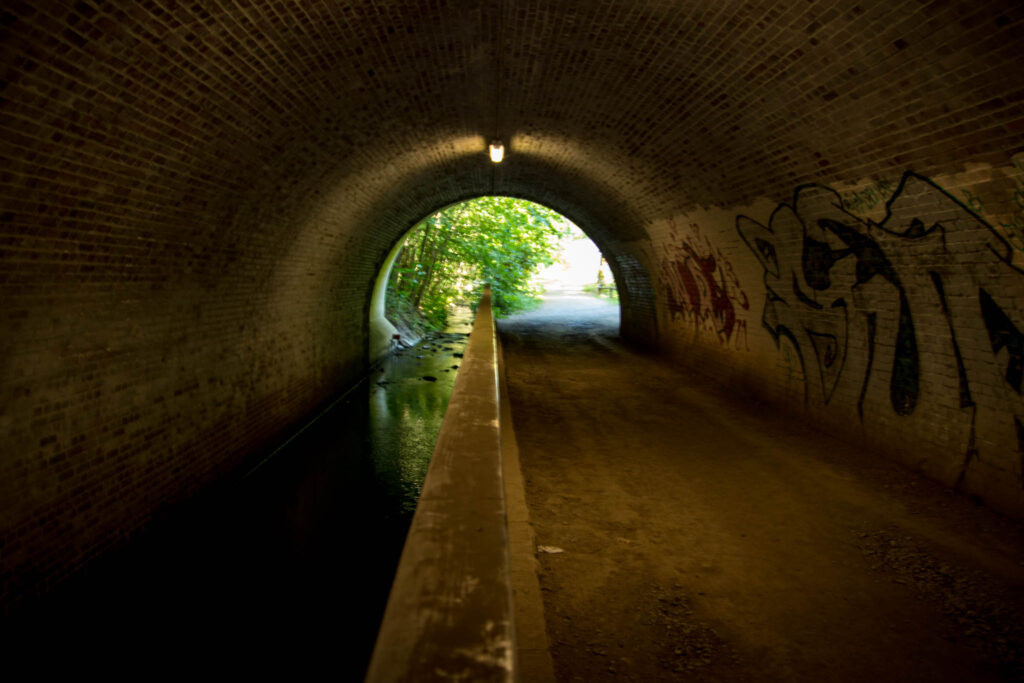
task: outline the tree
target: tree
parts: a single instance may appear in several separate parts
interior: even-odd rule
[[[398,298],[420,311],[432,327],[444,328],[449,307],[485,282],[491,285],[493,305],[499,315],[507,315],[530,305],[540,293],[531,283],[531,278],[540,268],[553,262],[559,240],[568,234],[571,225],[562,216],[538,204],[510,197],[488,196],[453,205],[426,218],[411,230],[391,274],[387,294],[389,303]]]

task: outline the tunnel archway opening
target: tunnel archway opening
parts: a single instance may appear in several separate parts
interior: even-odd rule
[[[546,290],[571,290],[581,295],[599,297],[619,305],[619,293],[613,260],[570,218],[546,205],[523,198],[503,195],[483,195],[444,206],[418,221],[395,242],[376,276],[370,306],[370,360],[378,359],[392,349],[412,341],[431,330],[443,330],[448,310],[471,303],[486,281],[491,287],[499,316],[538,306]]]

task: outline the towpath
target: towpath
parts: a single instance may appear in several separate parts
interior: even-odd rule
[[[1024,658],[1024,550],[1020,527],[913,473],[771,412],[660,358],[631,351],[618,340],[616,308],[586,295],[556,292],[539,310],[499,322],[511,408],[536,542],[545,620],[558,681],[930,681],[1021,680]]]

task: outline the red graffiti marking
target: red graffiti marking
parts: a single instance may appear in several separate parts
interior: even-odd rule
[[[703,256],[689,238],[680,239],[672,229],[673,244],[669,247],[669,257],[662,262],[662,273],[666,291],[668,308],[673,319],[678,316],[693,321],[697,328],[711,326],[723,344],[728,342],[743,322],[737,320],[735,304],[745,310],[749,310],[749,302],[746,295],[740,287],[732,267],[719,250],[717,259],[710,244],[705,238],[707,248]],[[699,235],[699,228],[694,224],[690,228]]]

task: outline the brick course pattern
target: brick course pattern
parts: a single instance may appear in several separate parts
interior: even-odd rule
[[[586,229],[608,256],[622,289],[624,335],[721,374],[722,380],[881,447],[1014,513],[1022,514],[1019,379],[1022,286],[1019,254],[1024,244],[1024,71],[1024,17],[1018,1],[784,2],[461,0],[350,2],[11,0],[0,9],[0,368],[0,599],[7,606],[45,590],[200,488],[239,469],[365,370],[369,297],[377,270],[394,242],[419,218],[453,201],[490,193],[522,196],[560,210]],[[838,299],[826,279],[847,287],[846,312],[863,333],[841,335],[835,321],[784,335],[771,325],[771,264],[808,278],[801,250],[808,234],[819,244],[810,250],[833,265],[812,272],[800,294],[825,309]],[[780,204],[804,203],[793,191],[809,183],[834,190],[861,251],[843,257],[851,232],[812,225],[807,235],[772,219]],[[895,411],[889,380],[863,371],[868,361],[891,376],[899,328],[901,289],[912,308],[919,382],[913,412]],[[946,226],[942,248],[898,250],[899,239],[879,240],[887,203],[897,195],[924,227]],[[876,268],[872,301],[855,271],[880,264],[867,242],[882,246],[899,286]],[[507,142],[508,157],[499,167],[489,164],[484,146],[494,136]],[[939,194],[896,192],[908,170]],[[757,232],[794,262],[776,263],[757,246]],[[790,306],[811,306],[790,287],[780,294]],[[942,270],[943,300],[930,273]],[[835,371],[839,356],[860,362]]]

